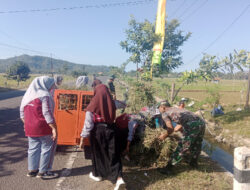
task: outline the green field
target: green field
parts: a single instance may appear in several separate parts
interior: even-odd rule
[[[43,76],[46,74],[31,74],[29,79],[25,81],[21,81],[18,86],[18,82],[14,80],[8,80],[6,77],[5,78],[3,73],[0,73],[0,92],[11,90],[18,89],[23,89],[27,88],[34,78],[38,76]],[[65,82],[75,80],[72,76],[64,75],[63,76],[64,80],[63,81],[64,84]],[[45,75],[48,76],[50,75]]]
[[[217,84],[215,84],[211,82],[207,82],[199,81],[199,82],[183,86],[178,96],[181,97],[189,98],[197,101],[201,101],[205,100],[206,97],[208,97],[207,89],[212,88],[217,88],[219,91],[221,96],[220,103],[225,106],[226,105],[243,105],[245,102],[246,93],[247,85],[247,80],[222,80]],[[153,82],[153,86],[155,87],[156,91],[156,96],[163,98],[167,97],[166,96],[166,92],[163,91],[162,87],[161,87],[163,83],[168,84],[170,87],[174,81],[175,85],[176,83],[176,89],[178,89],[181,85],[181,83],[177,81],[177,79],[170,78],[162,79],[156,78]]]
[[[7,91],[13,89],[22,89],[27,88],[32,81],[36,76],[40,76],[37,74],[32,74],[30,78],[28,80],[24,81],[20,81],[20,82],[18,86],[18,82],[14,80],[9,80],[5,77],[3,76],[5,75],[1,73],[0,76],[0,92],[3,91]]]
[[[223,129],[227,129],[232,137],[233,134],[239,135],[243,137],[250,138],[250,110],[236,111],[237,107],[238,108],[244,109],[247,85],[247,80],[222,80],[219,84],[215,84],[210,82],[199,82],[189,85],[185,85],[182,89],[178,95],[178,99],[183,97],[188,98],[190,103],[193,99],[195,102],[194,106],[185,108],[195,112],[199,109],[203,109],[205,112],[205,118],[210,121],[216,123]],[[219,92],[220,96],[220,104],[223,106],[225,114],[221,116],[213,118],[210,113],[213,107],[206,102],[206,98],[210,96],[206,89],[211,88],[217,88]],[[165,83],[171,86],[174,81],[176,85],[176,90],[181,85],[176,79],[170,78],[159,79],[158,77],[153,80],[153,87],[155,91],[155,96],[163,99],[167,98],[166,93],[162,87],[162,84]],[[118,99],[122,97],[122,92],[118,91]],[[178,104],[178,101],[174,102]],[[134,79],[128,79],[131,80],[136,80]],[[130,109],[128,107],[127,111]]]
[[[230,135],[236,134],[245,137],[250,138],[250,110],[236,111],[237,107],[238,108],[244,109],[245,100],[246,96],[247,84],[247,80],[222,80],[219,84],[215,84],[210,82],[200,82],[193,84],[184,86],[179,94],[179,98],[183,97],[188,98],[196,102],[193,107],[188,107],[186,108],[196,112],[200,108],[205,110],[205,118],[211,121],[217,123],[221,127],[228,130]],[[206,98],[209,97],[209,93],[206,90],[210,88],[217,88],[219,92],[220,96],[220,104],[223,106],[225,114],[221,116],[213,118],[210,113],[212,109],[211,105],[206,104]],[[180,84],[176,79],[156,79],[153,81],[155,87],[160,89],[156,91],[156,96],[163,98],[166,96],[160,87],[160,83],[165,82],[170,85],[174,82],[176,83],[177,89]],[[201,104],[199,103],[204,102]]]

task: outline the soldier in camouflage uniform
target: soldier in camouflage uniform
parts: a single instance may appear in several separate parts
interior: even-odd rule
[[[162,134],[158,139],[163,140],[170,134],[174,131],[182,131],[183,137],[178,143],[177,147],[173,154],[172,154],[167,166],[160,171],[163,173],[168,173],[169,169],[171,169],[173,165],[175,165],[183,159],[191,165],[189,166],[197,167],[198,165],[197,161],[199,156],[201,152],[202,143],[205,130],[205,122],[199,117],[193,113],[189,111],[184,109],[174,108],[169,105],[166,109],[165,113],[161,114],[166,124],[168,129],[166,133]],[[174,129],[171,122],[177,123],[177,125]]]
[[[113,75],[109,77],[107,84],[108,87],[111,95],[112,95],[113,99],[116,99],[116,94],[115,87],[113,82],[114,82],[115,77]]]

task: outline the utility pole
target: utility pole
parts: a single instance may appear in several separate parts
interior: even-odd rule
[[[52,56],[52,52],[50,55],[51,70],[51,74],[53,78],[53,69]]]
[[[157,16],[156,20],[155,33],[161,36],[161,40],[157,41],[159,42],[154,43],[153,50],[153,55],[152,59],[150,76],[152,80],[153,74],[153,69],[155,65],[156,65],[160,66],[161,62],[161,57],[164,43],[165,33],[165,28],[166,10],[166,0],[158,0]]]

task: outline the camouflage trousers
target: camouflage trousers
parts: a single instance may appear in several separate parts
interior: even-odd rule
[[[189,163],[192,161],[197,161],[198,158],[201,152],[202,144],[203,139],[205,131],[205,125],[204,121],[200,120],[195,120],[197,121],[191,121],[187,123],[183,127],[184,133],[184,137],[178,142],[178,146],[174,152],[171,156],[170,162],[174,165],[175,165],[184,159],[185,161]]]

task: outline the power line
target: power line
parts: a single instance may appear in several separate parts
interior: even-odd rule
[[[0,29],[0,33],[10,39],[11,39],[17,43],[28,48],[29,48],[29,46],[22,42],[13,37],[7,33],[1,30]]]
[[[194,61],[195,60],[202,54],[214,45],[228,30],[243,16],[246,12],[250,6],[250,4],[248,4],[238,16],[223,30],[216,38],[216,39],[211,42],[207,47],[203,49],[203,51],[198,54],[190,60],[187,64],[188,64]]]
[[[200,2],[198,0],[194,0],[194,2],[188,7],[187,7],[179,17],[179,18],[184,17],[182,16],[186,14],[186,12],[187,12],[198,2]]]
[[[8,44],[0,42],[0,46],[1,46],[17,49],[27,51],[36,53],[46,55],[50,55],[50,53],[46,52],[39,51],[27,48],[25,48],[21,47]]]
[[[118,3],[110,3],[97,5],[93,5],[77,6],[71,7],[55,8],[51,8],[37,9],[19,10],[1,11],[0,10],[0,14],[7,14],[24,13],[28,13],[45,12],[63,11],[70,11],[80,9],[98,8],[107,8],[112,7],[127,6],[131,6],[140,5],[142,4],[154,2],[156,0],[139,0],[137,1],[122,2]]]
[[[184,4],[185,6],[186,0],[183,0],[181,3],[175,10],[171,15],[173,17],[183,6]]]
[[[187,16],[180,22],[182,23],[187,20],[192,16],[205,5],[208,1],[209,0],[204,0],[206,1],[202,1],[204,2],[194,10]]]

